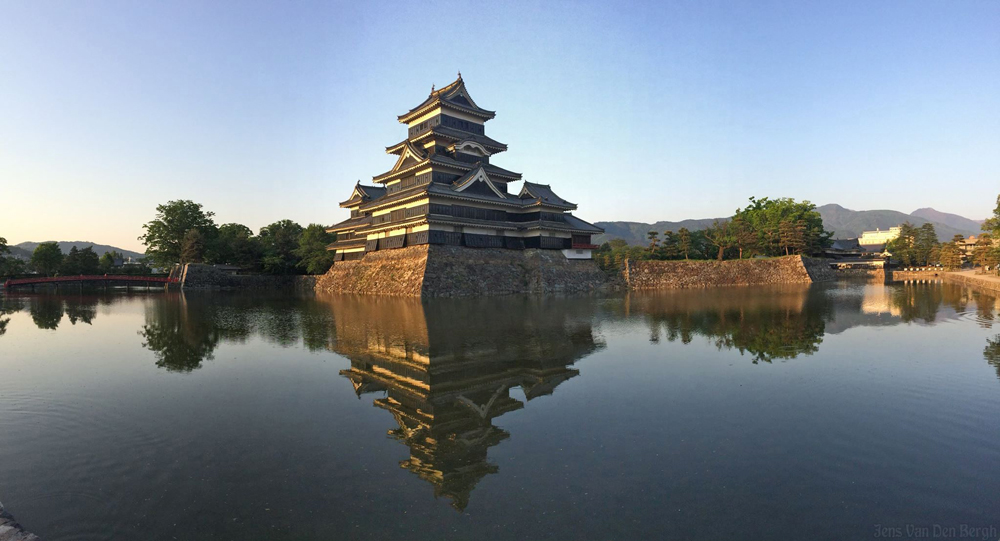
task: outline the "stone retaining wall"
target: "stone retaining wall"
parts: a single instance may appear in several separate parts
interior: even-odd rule
[[[592,260],[567,260],[560,251],[532,249],[518,250],[475,248],[440,245],[419,245],[400,249],[371,252],[359,260],[337,262],[317,283],[316,290],[321,292],[402,296],[454,297],[554,293],[585,293],[604,290],[609,279]]]
[[[289,275],[232,275],[210,265],[200,264],[185,264],[170,274],[177,275],[182,289],[214,290],[243,289],[299,289],[310,291],[315,287],[318,276]]]
[[[343,261],[335,262],[329,271],[320,277],[316,285],[316,291],[332,293],[367,294],[396,296],[421,296],[429,245],[423,245],[391,250],[382,250],[368,253],[361,260]]]
[[[0,503],[0,541],[39,541],[38,537],[32,534],[25,532],[12,516],[4,510],[2,503]]]
[[[949,282],[958,283],[969,286],[994,292],[1000,292],[1000,280],[996,280],[996,274],[991,277],[987,275],[980,276],[949,272],[943,273],[944,280]]]
[[[891,270],[889,272],[888,281],[937,281],[942,280],[945,273],[943,270],[933,271],[907,271]]]
[[[630,289],[643,290],[712,287],[716,286],[779,284],[788,283],[808,283],[832,280],[836,277],[825,261],[799,256],[788,256],[779,258],[718,261],[626,261],[624,277]]]

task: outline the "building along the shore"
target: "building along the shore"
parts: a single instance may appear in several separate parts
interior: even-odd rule
[[[879,247],[879,251],[889,242],[899,237],[902,231],[901,226],[891,227],[887,230],[864,231],[858,239],[859,244],[870,251],[874,251],[870,247]]]
[[[594,246],[590,237],[604,230],[572,215],[577,206],[556,194],[549,185],[522,181],[521,174],[496,165],[493,161],[508,146],[485,135],[485,122],[494,118],[495,113],[477,106],[459,73],[458,79],[443,88],[433,90],[423,102],[397,119],[408,127],[408,138],[386,148],[387,153],[397,156],[395,164],[390,170],[373,178],[374,185],[355,184],[350,196],[339,205],[351,211],[349,218],[326,230],[337,235],[337,240],[327,248],[335,252],[334,261],[362,259],[366,253],[426,244],[437,244],[484,248],[560,250],[568,259],[590,259]],[[521,182],[520,189],[512,189],[511,184]]]

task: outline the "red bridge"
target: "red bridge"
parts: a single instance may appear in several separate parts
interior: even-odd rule
[[[82,283],[101,283],[105,285],[112,283],[122,283],[126,285],[144,285],[149,286],[153,284],[169,284],[178,282],[177,278],[147,276],[119,275],[82,275],[78,276],[36,277],[7,280],[4,284],[5,289],[20,286],[29,286],[49,284]]]

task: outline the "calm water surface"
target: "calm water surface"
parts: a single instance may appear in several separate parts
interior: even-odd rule
[[[881,528],[940,527],[1000,527],[1000,325],[997,298],[948,284],[890,286],[843,283],[827,286],[688,291],[610,299],[411,300],[267,297],[223,294],[53,295],[0,298],[0,498],[23,524],[47,540],[136,539],[144,540],[529,539],[869,539]]]

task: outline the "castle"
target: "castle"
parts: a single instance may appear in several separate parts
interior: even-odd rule
[[[548,185],[522,181],[521,175],[493,163],[494,156],[508,149],[506,145],[485,135],[485,123],[495,117],[495,112],[480,108],[470,95],[460,74],[455,81],[441,89],[433,89],[427,99],[397,119],[408,127],[407,139],[386,148],[386,153],[398,156],[392,169],[373,178],[374,185],[355,184],[349,198],[339,205],[350,210],[350,218],[326,229],[337,238],[327,249],[334,251],[334,263],[361,259],[371,252],[423,245],[437,245],[514,250],[534,249],[560,251],[568,259],[591,259],[592,250],[597,249],[590,238],[604,230],[572,215],[577,206],[556,194]],[[511,190],[509,184],[523,182],[518,191]]]

